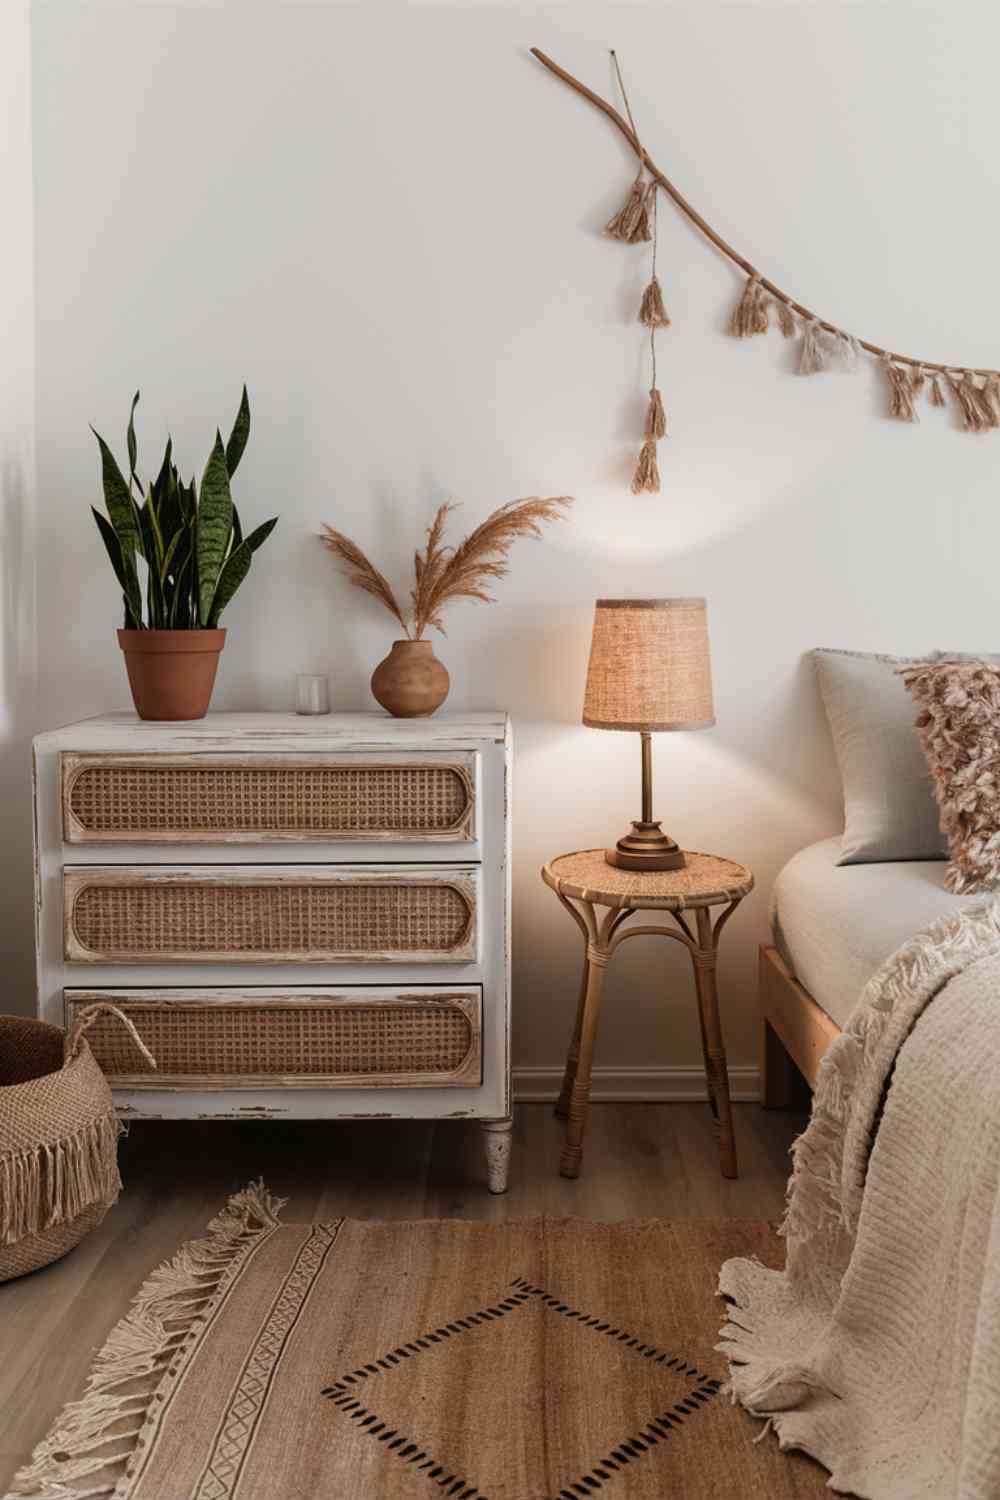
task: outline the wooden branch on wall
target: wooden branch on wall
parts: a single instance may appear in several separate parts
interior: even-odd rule
[[[548,70],[606,115],[624,136],[649,174],[685,215],[717,249],[752,278],[780,305],[799,315],[807,324],[840,338],[845,338],[844,330],[834,324],[822,319],[767,278],[719,234],[697,211],[658,167],[641,144],[628,122],[611,104],[564,69],[536,46],[530,52]],[[892,351],[871,341],[857,339],[858,346],[875,357],[889,362],[913,367],[914,371],[948,375],[950,385],[956,373],[964,377],[984,377],[988,382],[1000,379],[1000,371],[925,360]],[[977,423],[966,420],[966,425],[978,429]]]

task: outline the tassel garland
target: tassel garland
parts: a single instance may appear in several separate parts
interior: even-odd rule
[[[631,485],[631,490],[634,495],[645,493],[659,493],[661,487],[657,456],[657,448],[655,440],[650,437],[643,444]]]
[[[798,373],[802,375],[810,375],[821,372],[827,368],[829,348],[824,332],[813,319],[804,324],[802,346]]]
[[[722,239],[658,169],[642,143],[631,108],[616,53],[610,52],[628,123],[614,109],[535,47],[532,54],[548,69],[606,113],[624,133],[638,158],[638,170],[622,208],[605,226],[608,236],[629,244],[652,241],[651,273],[638,310],[638,321],[648,330],[650,339],[651,389],[645,424],[645,436],[632,485],[633,493],[659,492],[660,484],[655,443],[665,434],[665,415],[657,386],[655,334],[671,323],[656,274],[658,192],[661,188],[693,226],[747,277],[727,327],[732,336],[743,339],[767,333],[774,309],[774,320],[785,340],[803,334],[798,369],[805,376],[829,369],[852,370],[865,353],[880,362],[886,380],[891,418],[913,424],[918,422],[918,401],[924,396],[932,408],[945,409],[950,395],[957,404],[966,431],[1000,430],[1000,371],[921,362],[856,337],[806,309],[753,268],[752,263]]]
[[[670,318],[664,303],[660,283],[654,275],[644,293],[641,302],[639,314],[639,321],[648,328],[657,328],[669,326]]]
[[[605,232],[611,237],[622,242],[631,244],[651,241],[650,208],[655,189],[655,182],[644,182],[641,168],[633,184],[625,203],[621,209],[606,225]]]
[[[730,332],[734,337],[745,338],[768,332],[769,322],[769,303],[764,294],[758,277],[752,275],[748,279],[739,302],[733,312],[730,324]]]
[[[650,390],[650,397],[645,426],[645,434],[647,438],[658,439],[663,438],[666,433],[666,419],[660,391],[655,387]]]
[[[886,357],[881,361],[889,384],[890,406],[890,416],[896,419],[915,423],[918,419],[914,401],[914,392],[908,372]]]

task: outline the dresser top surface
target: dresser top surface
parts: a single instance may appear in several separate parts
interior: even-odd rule
[[[445,713],[422,719],[395,719],[382,712],[338,713],[311,716],[285,712],[217,712],[196,721],[168,722],[143,721],[131,712],[102,715],[38,734],[34,743],[38,750],[113,751],[253,750],[262,751],[330,750],[355,747],[398,746],[426,749],[453,747],[485,742],[507,743],[511,729],[506,712],[496,710],[471,713]]]

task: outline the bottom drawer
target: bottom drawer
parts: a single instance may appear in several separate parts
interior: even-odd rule
[[[86,1035],[93,1053],[112,1085],[131,1088],[388,1087],[472,1087],[480,1085],[482,1073],[481,988],[416,986],[403,989],[338,988],[189,990],[65,989],[66,1026],[71,1025],[81,1009],[96,1002],[111,1002],[130,1019],[159,1066],[151,1071],[124,1027],[106,1012],[96,1019]]]

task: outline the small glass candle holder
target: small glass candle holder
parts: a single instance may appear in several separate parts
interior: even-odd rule
[[[296,712],[301,715],[321,715],[330,713],[329,682],[327,675],[315,674],[298,674],[296,680]]]

